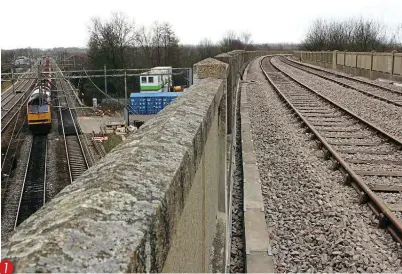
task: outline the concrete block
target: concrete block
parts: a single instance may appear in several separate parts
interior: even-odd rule
[[[251,126],[250,121],[249,121],[246,119],[242,119],[241,122],[241,128],[242,132],[250,132],[251,130]]]
[[[246,164],[244,163],[243,165],[244,183],[260,183],[260,178],[258,168],[255,164]]]
[[[241,112],[241,120],[250,121],[250,117],[247,111],[243,109],[245,111]]]
[[[256,251],[263,251],[267,252],[269,247],[269,242],[268,233],[266,225],[264,212],[259,208],[251,208],[253,209],[248,209],[244,212],[245,234],[246,249],[246,253]]]
[[[246,143],[243,147],[243,151],[242,155],[243,159],[243,163],[248,164],[256,164],[256,158],[254,153],[253,152],[253,146],[249,144],[251,143]],[[248,151],[250,152],[245,152]]]
[[[275,272],[274,262],[272,256],[269,256],[267,252],[250,252],[252,253],[246,255],[246,273],[275,273],[276,271]]]
[[[264,208],[263,198],[261,190],[261,184],[257,183],[245,183],[243,187],[244,187],[244,207],[248,210],[257,209],[261,209],[260,210]]]
[[[242,143],[246,143],[248,142],[252,144],[252,133],[249,131],[244,131],[243,133],[242,131],[242,135],[241,138],[242,136],[241,140],[242,138]]]

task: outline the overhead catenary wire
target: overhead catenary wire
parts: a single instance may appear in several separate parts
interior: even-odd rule
[[[86,75],[92,84],[103,94],[107,97],[113,100],[117,101],[117,103],[121,105],[125,108],[132,111],[132,113],[139,114],[133,110],[129,104],[124,104],[122,103],[117,99],[113,97],[106,93],[102,90],[93,82],[91,78],[88,74],[84,67],[83,66],[83,70]]]

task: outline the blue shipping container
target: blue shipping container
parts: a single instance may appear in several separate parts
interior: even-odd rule
[[[181,92],[148,92],[146,93],[132,93],[130,96],[130,114],[156,114],[183,93]]]

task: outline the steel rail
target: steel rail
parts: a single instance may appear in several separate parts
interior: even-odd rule
[[[369,206],[379,218],[379,226],[383,228],[386,227],[397,241],[402,244],[402,223],[385,205],[375,193],[365,184],[360,176],[355,173],[352,169],[335,150],[315,128],[313,125],[311,125],[290,101],[275,84],[270,78],[264,69],[262,62],[266,57],[260,61],[260,68],[268,81],[275,90],[297,115],[308,128],[327,149],[326,158],[329,159],[331,155],[343,168],[348,173],[347,181],[351,179],[354,180],[350,183],[359,194],[361,203],[369,203]],[[355,118],[388,138],[400,146],[402,146],[401,141],[393,137],[382,130],[374,126],[363,119],[342,107],[319,93],[313,89],[300,82],[285,72],[280,70],[270,59],[271,65],[286,76],[291,79],[299,85],[305,88],[314,94],[347,113]]]
[[[84,161],[84,163],[87,170],[89,166],[83,147],[78,133],[76,124],[74,120],[75,120],[68,102],[68,97],[63,90],[63,80],[60,79],[59,82],[61,90],[62,91],[64,96],[62,96],[65,101],[67,107],[69,111],[75,131],[78,142]],[[69,153],[67,141],[64,128],[63,115],[61,110],[62,108],[59,96],[59,94],[58,93],[59,112],[61,125],[63,136],[64,142],[67,161],[69,173],[70,181],[70,183],[72,183],[74,179],[70,161],[71,161]]]
[[[379,95],[373,94],[371,93],[355,87],[351,85],[331,78],[308,70],[308,69],[299,66],[304,66],[299,64],[296,65],[289,60],[288,59],[280,58],[281,61],[286,64],[293,67],[314,75],[316,76],[335,83],[340,85],[357,91],[364,94],[365,95],[388,103],[400,107],[402,107],[402,103],[396,102],[392,100]],[[309,68],[333,75],[338,76],[338,74],[333,73],[322,70],[309,67],[307,68]],[[402,99],[402,94],[396,91],[390,90],[383,87],[387,91],[396,93],[400,95],[401,95],[401,101]],[[352,78],[350,78],[352,79],[344,77],[349,80],[356,80]],[[363,82],[364,84],[368,84],[369,83]]]
[[[67,94],[65,98],[67,105],[68,109],[71,116],[74,127],[76,134],[80,147],[84,160],[87,170],[89,167],[88,161],[82,144],[79,132],[78,131],[78,127],[75,120],[76,120],[74,116],[70,107],[69,101],[68,98],[69,98]]]
[[[69,174],[70,179],[70,183],[74,182],[73,181],[72,173],[71,169],[69,156],[67,143],[66,141],[66,137],[64,128],[63,117],[61,109],[61,104],[59,99],[58,102],[59,108],[58,106],[59,114],[60,118],[61,126],[63,137],[65,148],[67,163]]]

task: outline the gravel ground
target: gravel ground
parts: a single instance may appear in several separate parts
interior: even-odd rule
[[[249,84],[247,97],[251,108],[250,116],[252,124],[254,144],[262,183],[267,220],[272,227],[271,241],[276,269],[279,272],[378,272],[389,271],[402,273],[401,262],[402,251],[400,245],[394,242],[388,232],[377,228],[377,222],[371,210],[365,205],[359,206],[357,202],[357,194],[353,189],[342,184],[343,176],[340,171],[331,170],[332,162],[322,160],[322,155],[310,137],[267,84],[260,70],[258,61],[251,64],[247,80],[257,80],[256,84]]]
[[[273,63],[297,79],[320,92],[331,99],[357,114],[357,115],[380,127],[384,130],[397,137],[402,139],[402,108],[371,98],[351,89],[345,88],[334,83],[330,82],[318,77],[296,69],[288,66],[274,58]],[[321,88],[325,85],[325,89]]]
[[[237,116],[236,133],[235,166],[234,175],[232,199],[232,226],[231,249],[231,256],[230,273],[245,273],[245,267],[244,263],[246,258],[245,257],[244,232],[244,223],[243,200],[243,178],[242,157],[241,134],[240,104],[241,94],[239,90],[236,113]]]

